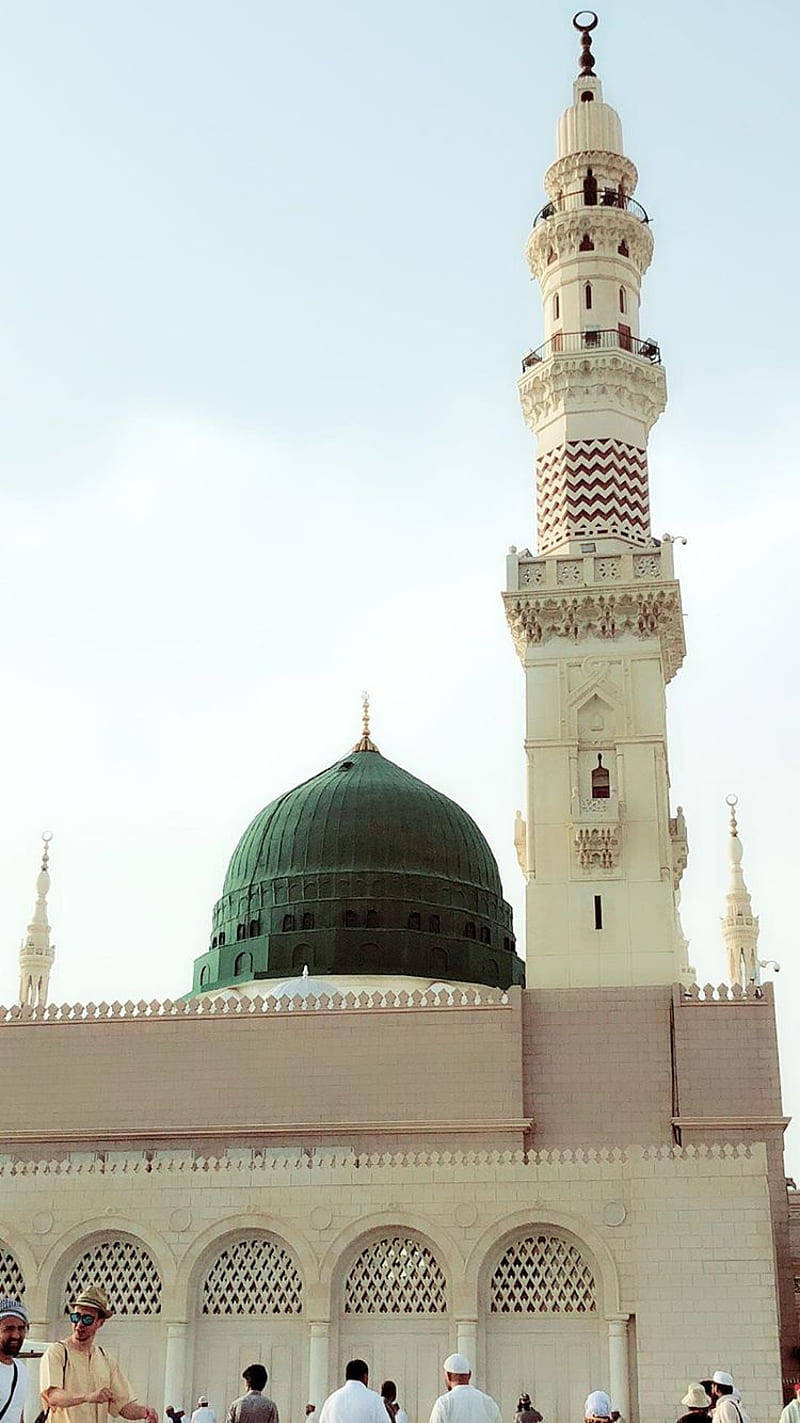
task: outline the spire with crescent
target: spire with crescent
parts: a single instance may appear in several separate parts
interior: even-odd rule
[[[36,882],[36,900],[33,915],[22,943],[19,956],[20,968],[19,1001],[20,1005],[36,1009],[45,1007],[48,1000],[49,980],[55,954],[55,946],[51,944],[47,905],[47,896],[51,883],[49,869],[50,844],[53,837],[50,832],[43,832],[42,837],[42,854],[40,870]]]

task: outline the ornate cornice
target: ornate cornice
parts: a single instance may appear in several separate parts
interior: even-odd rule
[[[685,643],[679,586],[677,582],[640,584],[634,587],[618,586],[614,591],[595,589],[559,594],[545,588],[503,594],[508,623],[520,661],[524,663],[528,644],[540,645],[554,638],[565,637],[577,643],[589,638],[613,640],[629,632],[642,639],[657,637],[660,642],[665,681],[669,681],[681,666],[685,655]]]
[[[638,181],[638,172],[634,163],[624,155],[605,150],[586,150],[569,154],[555,161],[546,172],[544,182],[549,196],[554,199],[561,193],[568,191],[579,185],[585,175],[587,166],[596,168],[604,181],[614,180],[618,186],[622,182],[628,195],[633,195]]]
[[[530,367],[523,373],[518,382],[524,419],[534,432],[556,415],[608,408],[609,404],[642,420],[649,430],[666,407],[666,376],[663,368],[617,348],[554,354]]]
[[[592,254],[580,252],[580,244],[587,232],[593,241],[595,256],[618,256],[618,246],[623,240],[628,244],[629,258],[643,276],[652,261],[654,242],[651,228],[632,213],[618,208],[598,206],[590,207],[581,206],[558,212],[533,228],[526,245],[526,256],[532,273],[540,282],[554,265],[553,251],[556,263]]]

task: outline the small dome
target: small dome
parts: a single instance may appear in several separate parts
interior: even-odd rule
[[[402,975],[506,987],[524,980],[524,967],[515,952],[511,908],[504,900],[497,864],[485,837],[469,814],[450,799],[381,755],[367,737],[352,751],[315,776],[270,803],[253,820],[234,851],[214,914],[210,949],[195,962],[193,993],[212,993],[217,987],[261,979],[295,979],[306,964],[311,974]]]
[[[327,996],[332,997],[337,991],[336,986],[331,982],[310,976],[306,965],[303,974],[275,984],[267,989],[264,996],[270,998],[286,998],[290,999],[299,998],[306,1001]]]

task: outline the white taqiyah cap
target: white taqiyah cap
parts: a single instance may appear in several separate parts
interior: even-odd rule
[[[444,1371],[448,1374],[458,1375],[461,1374],[471,1374],[472,1371],[470,1362],[465,1355],[458,1353],[454,1353],[447,1357],[444,1362]]]
[[[734,1387],[734,1382],[733,1378],[730,1373],[720,1370],[716,1370],[712,1377],[712,1382],[727,1387]]]
[[[584,1419],[609,1419],[611,1412],[611,1401],[608,1394],[599,1390],[589,1393],[584,1406]]]

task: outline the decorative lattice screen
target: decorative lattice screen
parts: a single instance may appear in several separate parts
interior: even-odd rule
[[[161,1280],[156,1264],[145,1247],[133,1241],[121,1239],[100,1241],[83,1254],[67,1280],[64,1292],[64,1313],[69,1312],[72,1302],[79,1291],[91,1284],[97,1284],[105,1289],[117,1315],[148,1315],[159,1314],[161,1310]]]
[[[208,1315],[286,1315],[302,1313],[302,1281],[293,1257],[273,1241],[258,1237],[249,1237],[237,1241],[225,1247],[210,1267],[203,1283],[202,1312]]]
[[[520,1239],[509,1246],[496,1268],[491,1281],[491,1312],[504,1314],[551,1313],[586,1313],[596,1310],[595,1282],[592,1270],[575,1246],[558,1236],[539,1235]]]
[[[0,1247],[0,1295],[11,1297],[21,1301],[25,1292],[25,1284],[19,1264],[12,1253]]]
[[[376,1241],[361,1253],[348,1275],[345,1286],[345,1313],[404,1314],[430,1314],[447,1312],[446,1282],[442,1270],[432,1253],[420,1243],[410,1238],[392,1237]]]

